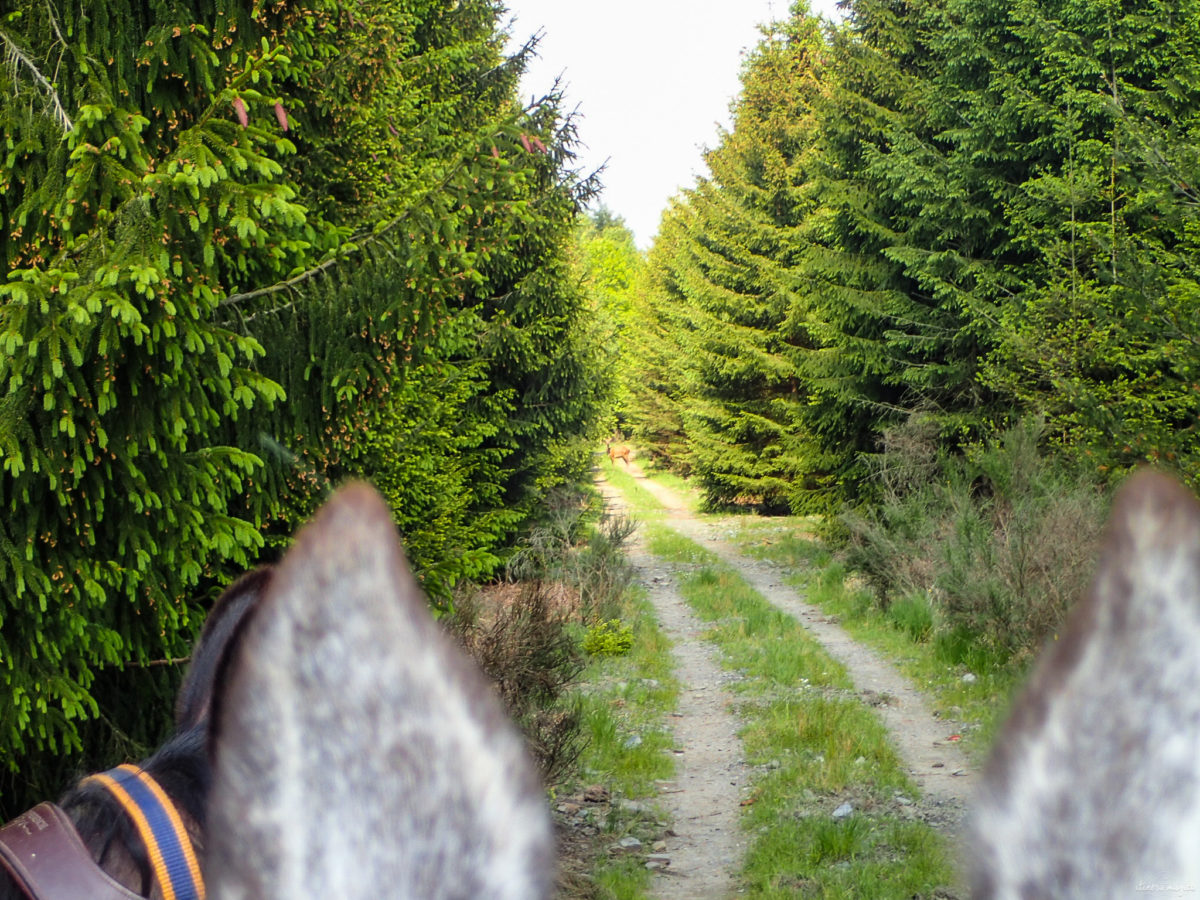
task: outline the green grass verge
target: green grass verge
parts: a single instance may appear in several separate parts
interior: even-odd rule
[[[592,657],[580,680],[587,688],[579,694],[586,744],[579,761],[581,785],[600,784],[608,788],[614,801],[607,814],[593,822],[601,830],[596,842],[596,864],[588,876],[587,897],[617,900],[638,900],[649,897],[652,873],[645,868],[642,855],[610,856],[606,849],[626,834],[636,836],[647,846],[662,836],[658,815],[640,812],[637,803],[652,808],[659,795],[657,782],[674,776],[673,739],[665,721],[677,704],[679,687],[673,675],[669,641],[658,626],[654,611],[643,590],[634,588],[628,591],[621,619],[633,624],[633,647],[625,655]],[[632,807],[620,801],[637,801]]]
[[[712,624],[711,638],[722,649],[725,665],[740,672],[742,738],[748,763],[759,771],[743,821],[752,837],[743,872],[747,895],[755,897],[862,897],[906,899],[956,884],[951,851],[944,837],[926,824],[904,818],[918,794],[897,759],[883,724],[853,693],[846,673],[794,619],[771,606],[731,569],[719,564],[704,564],[683,578],[680,590],[702,619]],[[854,809],[848,817],[836,820],[831,814],[846,802]]]
[[[643,467],[643,471],[656,482],[671,489],[683,499],[688,509],[694,513],[700,513],[702,509],[702,501],[699,495],[687,480],[676,474],[668,471],[651,469]]]
[[[629,506],[629,512],[640,520],[654,520],[662,518],[665,514],[663,507],[644,486],[646,479],[634,476],[631,470],[620,463],[614,464],[604,456],[598,467],[600,474],[623,494]],[[670,488],[677,493],[691,512],[698,513],[700,508],[700,501],[695,493],[683,479],[671,473],[655,471],[648,476],[655,482]]]
[[[655,791],[655,780],[668,779],[673,775],[671,735],[664,722],[677,703],[678,685],[673,674],[669,641],[659,628],[653,609],[641,588],[630,589],[624,620],[633,624],[633,647],[624,655],[592,657],[581,679],[589,688],[581,698],[585,711],[585,728],[590,744],[580,760],[585,777],[602,780],[617,794],[627,797],[648,797]]]

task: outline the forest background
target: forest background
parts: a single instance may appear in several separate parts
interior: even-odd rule
[[[585,478],[606,390],[583,297],[566,261],[576,215],[595,185],[571,169],[573,128],[554,95],[523,107],[515,97],[528,46],[511,47],[492,2],[142,2],[48,4],[20,0],[0,18],[7,65],[1,69],[0,246],[6,276],[0,291],[0,506],[0,755],[5,803],[58,793],[67,770],[152,747],[166,728],[180,667],[213,596],[236,574],[275,555],[336,482],[368,477],[386,494],[426,592],[444,606],[456,581],[489,576],[552,491]]]
[[[963,671],[1018,673],[1057,628],[1089,576],[1111,487],[1136,467],[1155,464],[1200,487],[1200,285],[1197,175],[1200,114],[1200,5],[1138,0],[853,0],[841,26],[823,25],[798,3],[747,58],[730,130],[706,156],[710,174],[675,199],[644,259],[618,221],[601,214],[583,240],[588,285],[610,317],[619,420],[646,458],[690,477],[710,506],[816,516],[823,535],[842,546],[872,605],[915,640],[935,642],[939,660]]]
[[[522,105],[516,87],[531,46],[512,46],[500,4],[487,0],[70,3],[15,0],[0,17],[6,65],[0,68],[0,257],[0,450],[0,795],[3,807],[56,792],[63,770],[153,744],[166,725],[178,667],[215,592],[240,570],[273,556],[337,481],[365,476],[385,491],[425,589],[442,605],[460,581],[493,577],[560,490],[586,481],[595,444],[618,424],[650,459],[693,476],[710,504],[821,514],[888,599],[920,593],[931,612],[1000,654],[1026,653],[1061,609],[1029,611],[1029,567],[1052,581],[1078,552],[1046,536],[1088,534],[1107,485],[1141,462],[1164,464],[1198,484],[1197,126],[1200,97],[1200,8],[1190,0],[853,0],[841,26],[823,26],[798,2],[747,59],[732,129],[707,156],[711,174],[674,202],[647,257],[610,213],[580,220],[599,183],[573,167],[574,126],[558,93]]]

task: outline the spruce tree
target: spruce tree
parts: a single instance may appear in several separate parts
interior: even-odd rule
[[[624,331],[621,351],[622,367],[629,390],[629,410],[631,430],[640,448],[658,463],[685,475],[690,473],[691,458],[684,429],[682,407],[689,399],[688,389],[682,381],[679,360],[681,347],[688,329],[687,299],[681,288],[677,263],[688,239],[688,224],[692,211],[682,197],[676,197],[663,214],[658,232],[641,277],[635,285],[631,307],[631,326]]]
[[[803,159],[812,142],[814,95],[820,87],[815,72],[824,47],[817,21],[801,14],[789,22],[774,24],[746,63],[732,130],[707,157],[711,175],[683,195],[677,214],[666,218],[651,260],[653,311],[657,327],[669,326],[677,346],[667,349],[672,383],[688,398],[669,412],[664,408],[671,391],[644,391],[641,429],[666,450],[672,431],[658,423],[676,421],[686,436],[686,452],[673,451],[696,474],[711,505],[747,499],[773,509],[788,508],[794,478],[806,469],[800,411],[809,398],[797,379],[797,345],[804,337],[786,326],[795,288],[786,275],[791,249],[788,238],[805,204],[796,187],[803,182]]]
[[[1129,4],[1024,2],[985,18],[972,6],[965,38],[985,48],[993,87],[972,99],[1000,126],[990,135],[969,133],[971,151],[985,143],[1007,164],[1010,187],[1002,198],[1009,244],[1020,251],[1019,284],[1000,307],[998,345],[986,362],[985,382],[1023,408],[1046,413],[1052,435],[1073,458],[1089,461],[1098,472],[1120,471],[1141,460],[1174,464],[1194,480],[1200,473],[1195,438],[1195,377],[1199,358],[1188,335],[1196,318],[1194,253],[1195,205],[1188,193],[1196,163],[1189,148],[1197,126],[1197,47],[1200,7],[1149,1]]]
[[[526,47],[507,54],[499,7],[489,1],[392,0],[361,9],[313,0],[256,7],[206,0],[179,5],[137,0],[63,8],[20,0],[0,17],[0,37],[13,64],[0,69],[0,119],[9,150],[0,160],[0,346],[0,505],[0,692],[12,698],[0,712],[0,752],[10,768],[0,806],[54,794],[71,768],[99,767],[146,750],[165,728],[178,668],[154,664],[184,658],[208,600],[233,574],[274,553],[331,487],[346,477],[369,477],[386,490],[425,584],[442,599],[457,579],[489,573],[547,492],[584,471],[605,384],[587,340],[587,310],[564,268],[574,215],[592,186],[572,172],[573,129],[554,96],[527,108],[514,100]]]

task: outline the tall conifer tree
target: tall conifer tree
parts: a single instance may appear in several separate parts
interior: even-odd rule
[[[0,398],[0,630],[1,756],[14,772],[53,758],[67,767],[102,766],[155,740],[167,721],[173,670],[140,665],[185,656],[208,594],[290,532],[330,486],[346,476],[369,476],[386,489],[425,583],[442,597],[456,579],[491,571],[508,541],[552,487],[583,472],[604,388],[586,334],[586,308],[566,273],[565,256],[578,203],[591,187],[572,172],[573,131],[554,97],[525,109],[514,100],[524,50],[506,58],[500,6],[491,0],[395,0],[363,6],[308,0],[260,6],[209,0],[170,4],[138,0],[59,5],[17,0],[0,15],[0,37],[10,64],[0,68],[0,128],[12,147],[0,160]],[[45,768],[19,783],[42,797],[56,791],[62,772]],[[88,763],[69,757],[86,741],[96,756]]]
[[[797,191],[805,153],[811,148],[817,73],[824,45],[818,22],[805,14],[772,26],[747,61],[732,130],[707,157],[711,175],[682,197],[679,211],[665,221],[651,264],[657,321],[675,323],[670,382],[688,398],[673,411],[686,436],[686,465],[698,475],[709,503],[753,500],[774,509],[788,508],[793,480],[805,467],[799,410],[808,399],[797,378],[796,343],[804,337],[786,329],[794,287],[785,275],[790,251],[788,236],[804,203]],[[663,418],[662,408],[646,403],[642,413],[644,433],[656,428],[651,417]]]

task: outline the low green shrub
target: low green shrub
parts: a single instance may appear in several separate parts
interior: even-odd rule
[[[1012,428],[998,439],[959,456],[942,455],[934,467],[928,464],[927,443],[908,434],[889,438],[877,463],[884,489],[878,506],[845,514],[841,520],[849,535],[849,564],[864,573],[889,616],[918,641],[936,637],[939,652],[957,660],[1021,658],[1035,651],[1062,621],[1071,603],[1084,591],[1091,572],[1107,503],[1107,491],[1073,472],[1042,450],[1040,423],[1031,419]],[[906,427],[920,432],[924,426],[918,421]],[[917,461],[894,458],[914,454]]]
[[[597,622],[588,628],[582,641],[582,649],[591,656],[617,656],[627,654],[633,646],[633,631],[632,626],[617,619],[610,619]]]

